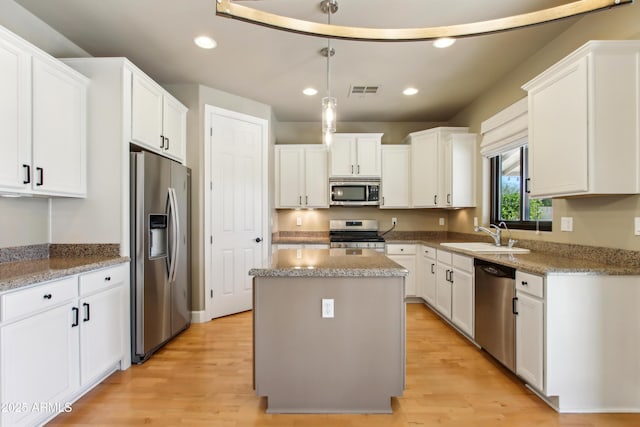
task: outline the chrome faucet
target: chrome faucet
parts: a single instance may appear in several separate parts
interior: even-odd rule
[[[501,230],[500,226],[497,226],[493,224],[490,224],[490,227],[496,228],[496,232],[492,232],[491,230],[484,227],[475,227],[473,231],[477,232],[481,231],[486,233],[491,236],[494,240],[495,246],[500,247],[501,245]]]

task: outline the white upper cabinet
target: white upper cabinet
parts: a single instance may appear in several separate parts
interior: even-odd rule
[[[454,207],[470,207],[475,206],[475,167],[476,135],[467,133],[468,128],[456,127],[440,127],[409,134],[405,140],[411,147],[411,200],[413,208]]]
[[[86,111],[88,79],[61,62],[0,27],[0,112],[0,188],[0,192],[53,196],[86,197]]]
[[[134,70],[132,81],[132,98],[131,141],[157,153],[167,156],[184,163],[186,152],[186,118],[187,108],[169,94],[155,82],[143,74]]]
[[[330,177],[345,178],[380,178],[381,174],[381,141],[383,133],[372,133],[370,134],[334,134],[330,150]]]
[[[326,148],[322,145],[276,145],[276,208],[329,208],[328,194],[327,155]]]
[[[544,197],[599,194],[627,194],[640,193],[640,166],[637,160],[640,156],[640,95],[637,89],[640,84],[640,40],[627,41],[590,41],[522,87],[528,92],[529,138],[529,188],[531,197]]]
[[[379,208],[408,208],[410,204],[409,182],[410,160],[410,147],[406,145],[383,145],[382,151],[381,203]]]

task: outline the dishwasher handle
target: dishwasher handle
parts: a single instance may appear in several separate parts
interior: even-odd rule
[[[492,264],[490,265],[476,265],[476,269],[477,267],[486,273],[492,276],[501,277],[516,278],[512,268],[501,268],[501,266]]]

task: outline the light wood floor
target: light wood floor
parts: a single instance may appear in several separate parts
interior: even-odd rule
[[[447,326],[424,305],[409,304],[407,308],[407,387],[403,396],[392,400],[394,415],[265,415],[265,400],[257,397],[252,389],[252,366],[251,313],[247,312],[201,324],[195,324],[144,364],[113,375],[73,405],[73,411],[55,418],[50,425],[61,426],[125,426],[140,425],[163,426],[323,426],[340,427],[363,426],[540,426],[603,427],[640,426],[640,414],[558,414],[532,394],[513,376]]]

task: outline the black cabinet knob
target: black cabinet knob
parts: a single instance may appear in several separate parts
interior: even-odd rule
[[[44,293],[43,298],[48,300],[52,299],[52,294],[48,293],[50,294],[45,294]]]
[[[258,243],[262,242],[262,239],[260,237],[256,237],[258,238],[255,238],[255,242]]]

